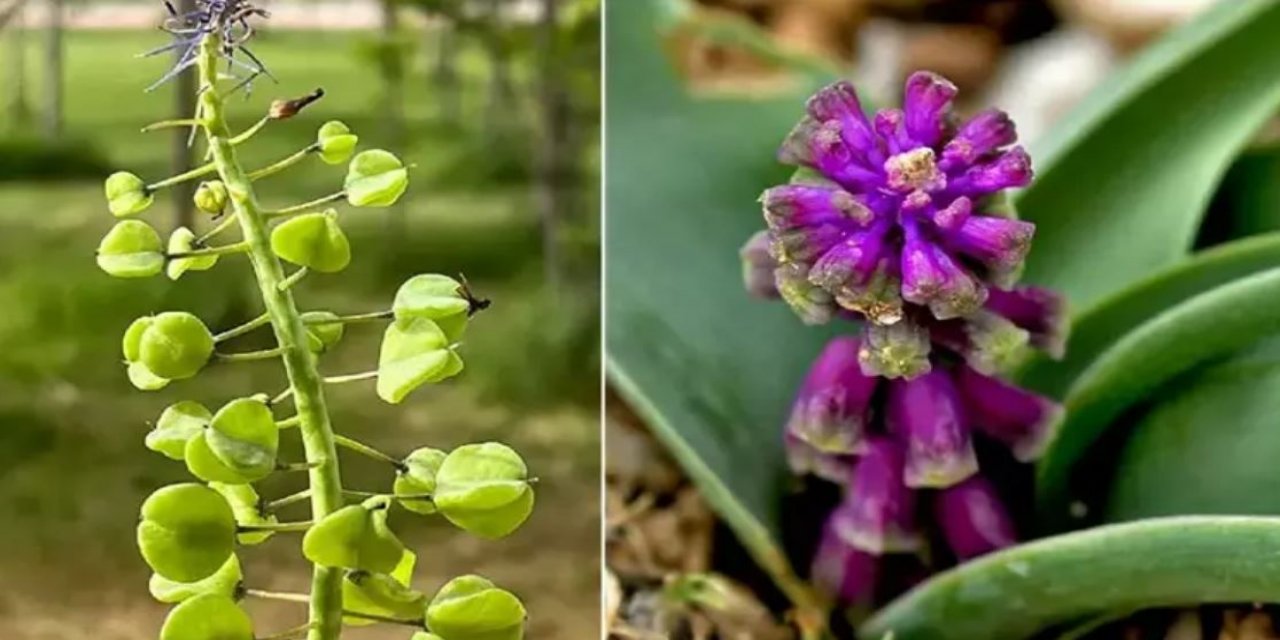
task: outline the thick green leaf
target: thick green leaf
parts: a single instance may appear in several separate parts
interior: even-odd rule
[[[1050,522],[1061,524],[1068,515],[1071,473],[1090,448],[1126,409],[1145,399],[1171,379],[1211,359],[1234,352],[1280,330],[1280,310],[1273,303],[1280,295],[1280,269],[1272,269],[1229,283],[1183,302],[1132,331],[1099,357],[1078,379],[1066,399],[1067,417],[1056,440],[1039,466],[1040,509]]]
[[[1106,512],[1107,520],[1115,521],[1167,515],[1200,514],[1265,515],[1280,513],[1280,492],[1275,492],[1276,461],[1280,459],[1280,433],[1276,419],[1280,412],[1280,340],[1273,339],[1228,361],[1195,372],[1170,384],[1158,396],[1166,399],[1139,420],[1120,454]]]
[[[880,638],[890,633],[901,639],[957,640],[1023,640],[1050,626],[1110,612],[1197,603],[1280,602],[1280,522],[1280,518],[1211,516],[1188,516],[1106,526],[1041,540],[986,556],[934,577],[883,609],[860,629],[864,638]]]
[[[1059,398],[1075,379],[1106,349],[1127,333],[1174,305],[1227,282],[1280,264],[1280,232],[1241,240],[1207,250],[1172,268],[1161,272],[1107,298],[1073,320],[1067,352],[1062,362],[1039,356],[1020,371],[1019,377],[1022,383]]]
[[[1280,1],[1259,0],[1246,2],[1227,1],[1167,36],[1109,81],[1055,129],[1034,154],[1040,176],[1019,198],[1019,213],[1038,225],[1037,241],[1027,265],[1026,279],[1063,290],[1081,309],[1143,277],[1180,259],[1192,244],[1206,205],[1232,160],[1280,102],[1280,47],[1275,47],[1275,34],[1280,32]]]
[[[781,430],[793,390],[831,332],[805,327],[784,304],[755,301],[744,292],[737,249],[764,224],[757,199],[764,188],[787,181],[788,171],[774,160],[778,145],[803,114],[804,95],[759,101],[695,100],[685,95],[659,52],[659,36],[649,2],[612,2],[607,6],[609,72],[606,87],[610,107],[607,118],[610,230],[608,237],[608,372],[613,385],[675,455],[702,492],[754,556],[797,601],[806,599],[783,554],[779,533],[779,509],[786,482]]]

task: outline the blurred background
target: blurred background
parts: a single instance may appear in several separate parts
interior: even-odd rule
[[[475,320],[463,350],[467,372],[454,382],[421,390],[398,408],[380,402],[369,383],[335,386],[330,397],[337,429],[395,454],[425,445],[448,448],[470,441],[501,440],[521,451],[539,481],[536,513],[518,533],[500,542],[479,542],[437,519],[393,516],[393,524],[419,556],[416,585],[429,592],[457,573],[479,572],[521,595],[531,612],[530,638],[589,638],[598,634],[599,462],[599,0],[407,0],[323,2],[272,0],[253,49],[280,83],[260,79],[249,98],[231,101],[235,129],[257,121],[272,100],[325,88],[326,97],[291,121],[273,123],[241,149],[249,166],[268,164],[309,144],[322,122],[340,118],[361,136],[361,148],[387,147],[414,165],[409,194],[399,207],[344,212],[356,259],[345,273],[303,281],[299,297],[306,308],[352,313],[387,309],[400,282],[421,272],[463,273],[493,307]],[[152,638],[166,610],[146,594],[148,573],[132,542],[139,503],[156,487],[186,478],[183,467],[145,449],[142,436],[168,402],[193,398],[214,406],[233,397],[284,388],[276,364],[214,366],[199,378],[150,395],[131,389],[120,363],[120,335],[134,317],[164,310],[189,309],[218,331],[258,315],[256,286],[244,261],[225,260],[213,271],[189,274],[181,280],[116,281],[95,268],[93,250],[112,222],[103,202],[102,181],[113,170],[130,170],[151,182],[179,172],[192,161],[183,135],[138,132],[148,122],[191,115],[191,97],[181,80],[144,92],[173,62],[164,55],[142,60],[134,56],[166,43],[157,1],[0,0],[0,340],[0,584],[0,639],[25,640]],[[293,539],[281,536],[244,553],[248,581],[269,589],[306,591],[309,571]],[[315,162],[263,182],[261,196],[271,206],[287,206],[335,191],[344,170]],[[357,325],[321,366],[327,374],[358,372],[375,367],[381,329]],[[182,189],[161,195],[147,217],[162,233],[179,225],[207,228]],[[392,481],[384,466],[347,457],[342,472],[352,488],[382,490]],[[250,604],[264,632],[297,625],[305,615],[297,606]],[[298,490],[304,478],[267,480],[261,493],[278,496]],[[351,638],[401,638],[404,629],[369,628],[350,633]],[[281,457],[301,459],[296,447]]]

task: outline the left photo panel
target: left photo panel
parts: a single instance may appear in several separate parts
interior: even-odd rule
[[[0,0],[0,373],[0,584],[0,638],[7,640],[515,640],[600,637],[600,341],[600,0]]]

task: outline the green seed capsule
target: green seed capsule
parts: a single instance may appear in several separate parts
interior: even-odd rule
[[[253,640],[255,636],[251,619],[229,596],[216,594],[205,594],[186,600],[174,608],[167,617],[161,629],[160,640]]]
[[[468,314],[470,307],[470,302],[465,294],[462,284],[453,278],[436,274],[426,274],[413,277],[404,283],[398,290],[393,303],[393,310],[397,319],[402,319],[419,317],[435,320]]]
[[[351,205],[359,207],[387,207],[395,204],[408,187],[408,171],[395,155],[383,150],[370,150],[358,154],[351,162],[345,182],[345,189],[348,201]]]
[[[241,398],[228,403],[214,415],[205,434],[205,439],[212,453],[225,465],[240,475],[255,480],[266,477],[275,469],[279,440],[279,431],[273,415],[265,403],[255,398]]]
[[[201,480],[211,483],[215,482],[236,485],[247,484],[262,478],[250,477],[240,473],[225,464],[210,448],[207,439],[207,431],[203,431],[189,440],[184,451],[184,460],[190,473]]]
[[[443,640],[440,636],[424,631],[419,631],[414,634],[409,640]]]
[[[204,271],[213,268],[219,260],[217,255],[171,259],[166,268],[166,274],[172,280],[178,280],[186,271]],[[187,253],[196,249],[195,244],[197,237],[192,231],[184,227],[180,227],[171,234],[168,244],[168,254],[173,255]]]
[[[274,524],[279,521],[275,515],[265,516],[261,510],[261,498],[251,484],[229,484],[218,482],[209,482],[208,486],[223,496],[231,507],[237,523],[240,527]],[[241,545],[251,546],[260,544],[275,535],[270,531],[250,531],[238,533],[237,540]]]
[[[154,195],[147,190],[145,182],[136,175],[126,172],[119,172],[110,176],[105,182],[105,193],[110,211],[116,218],[124,218],[136,215],[146,210],[154,201]]]
[[[461,446],[451,452],[441,465],[436,475],[435,504],[440,513],[457,526],[473,534],[487,538],[501,538],[515,531],[530,515],[534,502],[534,492],[528,480],[528,472],[525,463],[515,451],[504,445],[496,443]]]
[[[271,246],[274,253],[286,261],[324,273],[334,273],[345,269],[351,261],[351,251],[349,242],[336,220],[336,212],[332,209],[324,213],[311,213],[291,218],[273,229],[271,236]]]
[[[183,460],[184,452],[188,442],[202,432],[209,424],[212,418],[212,413],[200,403],[189,401],[183,401],[172,405],[165,409],[158,420],[154,429],[147,434],[145,441],[147,447],[174,460]]]
[[[301,314],[301,318],[306,326],[308,337],[308,346],[311,351],[318,354],[326,352],[339,343],[344,335],[345,327],[337,314],[327,311],[313,311]]]
[[[144,503],[141,510],[141,521],[137,529],[138,546],[144,558],[153,571],[170,580],[187,583],[203,580],[219,571],[232,553],[235,544],[236,524],[232,510],[224,498],[216,492],[202,485],[189,483],[167,486],[153,493]]]
[[[181,380],[195,376],[207,363],[212,355],[214,347],[213,337],[205,325],[194,315],[183,312],[166,312],[153,317],[151,323],[142,334],[139,344],[138,360],[157,376],[171,380]]]
[[[414,451],[404,459],[406,470],[398,473],[393,486],[395,496],[433,495],[436,489],[436,473],[448,455],[444,451],[430,448],[421,448]],[[406,509],[419,514],[428,515],[436,513],[437,509],[432,499],[401,499],[400,504]]]
[[[225,211],[229,198],[228,188],[222,181],[209,181],[201,183],[194,195],[194,202],[198,210],[213,216],[221,215]]]
[[[161,603],[175,604],[200,595],[213,594],[232,598],[243,576],[238,558],[233,554],[216,573],[203,580],[191,583],[183,583],[169,580],[158,574],[152,574],[148,587],[152,596]]]
[[[380,353],[377,384],[377,394],[388,403],[398,404],[413,390],[424,384],[437,382],[458,374],[463,368],[462,360],[451,347],[451,342],[446,334],[435,322],[422,318],[394,321],[385,331]]]
[[[150,226],[144,222],[135,220],[126,220],[116,224],[101,241],[97,250],[97,264],[104,271],[113,276],[123,278],[142,278],[154,276],[163,270],[165,261],[162,243],[158,233]]]
[[[413,553],[406,550],[395,570],[390,574],[379,574],[362,571],[348,572],[343,581],[343,609],[351,613],[406,619],[412,619],[421,616],[427,600],[424,594],[409,587],[416,559]],[[370,624],[371,621],[353,616],[344,617],[344,623],[359,626]]]
[[[319,145],[322,159],[326,163],[332,165],[342,164],[351,159],[358,142],[358,136],[352,134],[348,126],[339,121],[330,121],[323,125],[318,132],[317,143]]]
[[[157,376],[143,365],[141,362],[131,362],[127,364],[127,375],[130,382],[135,388],[144,391],[157,391],[166,387],[171,381],[167,379]]]
[[[303,539],[303,552],[305,557],[313,563],[325,566],[367,571],[373,573],[390,573],[398,566],[405,551],[404,547],[387,525],[387,502],[374,499],[360,505],[350,505],[328,515],[309,529]]]
[[[519,640],[523,638],[526,613],[524,606],[514,595],[493,585],[490,581],[478,576],[462,576],[452,580],[443,586],[426,609],[426,624],[432,631],[449,640]]]

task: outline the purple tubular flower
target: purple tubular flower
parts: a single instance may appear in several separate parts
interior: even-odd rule
[[[954,485],[978,472],[978,463],[958,393],[949,375],[939,369],[910,380],[893,381],[890,386],[886,419],[890,431],[906,448],[904,479],[906,486],[917,488],[944,488]]]
[[[875,437],[866,443],[864,454],[859,457],[853,472],[852,482],[843,502],[831,515],[831,524],[847,543],[863,551],[881,555],[885,553],[911,551],[919,548],[921,539],[915,528],[915,492],[904,484],[905,461],[900,446],[889,438]]]
[[[787,427],[787,435],[806,443],[821,453],[838,455],[860,453],[864,450],[866,425],[870,404],[880,379],[864,375],[859,364],[860,339],[850,337],[840,337],[829,342],[810,369],[795,400]]]
[[[1011,521],[999,497],[986,479],[976,475],[937,494],[935,505],[935,516],[941,526],[945,539],[957,558],[963,561],[1016,544],[1017,538]]]
[[[967,367],[961,367],[955,379],[968,415],[975,429],[1010,447],[1016,459],[1029,463],[1039,458],[1051,440],[1063,414],[1062,407],[1051,400],[993,377],[984,375]]]
[[[1035,226],[983,212],[985,199],[1009,188],[1025,186],[1032,176],[1029,157],[1020,147],[1009,147],[1017,138],[1010,119],[999,111],[985,111],[955,129],[951,109],[957,88],[938,75],[921,71],[907,79],[902,109],[885,109],[868,119],[853,87],[845,81],[820,90],[807,104],[807,115],[785,140],[778,157],[784,162],[809,168],[822,176],[770,189],[763,196],[766,222],[773,238],[773,255],[781,265],[795,264],[791,277],[806,276],[812,285],[829,293],[832,304],[865,315],[872,323],[890,325],[904,319],[903,301],[927,307],[937,319],[959,318],[981,308],[987,296],[988,281],[1004,287],[1020,272]],[[820,319],[807,304],[797,309],[808,321]]]
[[[761,231],[753,235],[740,251],[740,257],[742,261],[743,281],[748,292],[753,296],[765,299],[779,298],[779,294],[774,276],[774,272],[777,266],[769,251],[770,240],[768,232]]]
[[[996,375],[1008,370],[1025,358],[1028,352],[1029,333],[1001,315],[983,309],[963,319],[929,323],[929,334],[932,342],[962,356],[969,366],[987,375]]]
[[[987,309],[1007,319],[1015,325],[1029,333],[1031,344],[1056,359],[1063,357],[1069,332],[1069,320],[1066,300],[1060,294],[1044,288],[1031,286],[1020,286],[1008,291],[992,290],[985,305]]]
[[[847,483],[853,472],[856,459],[853,455],[835,455],[821,452],[806,442],[788,433],[784,438],[787,462],[793,473],[801,476],[810,474],[827,481],[838,484]]]
[[[849,544],[842,538],[835,523],[837,515],[833,514],[823,529],[822,537],[812,563],[811,580],[823,591],[845,605],[869,605],[874,598],[880,560],[877,556]]]

